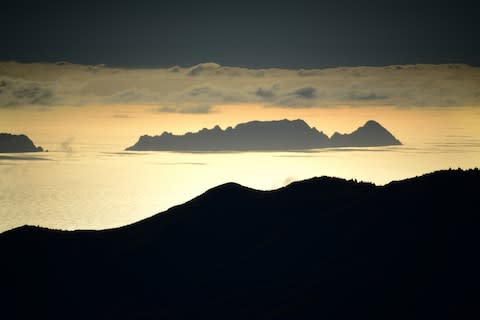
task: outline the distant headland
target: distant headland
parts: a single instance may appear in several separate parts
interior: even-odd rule
[[[234,128],[230,127],[222,130],[218,125],[211,129],[203,129],[195,133],[189,132],[183,135],[174,135],[168,132],[164,132],[159,136],[142,135],[133,146],[127,148],[128,151],[268,151],[301,150],[324,148],[347,147],[364,147],[401,145],[400,141],[393,136],[390,132],[374,120],[370,120],[356,130],[348,134],[342,134],[335,132],[330,138],[325,134],[314,127],[310,127],[306,122],[300,119],[294,120],[285,119],[273,121],[254,121],[238,124]]]
[[[39,146],[35,146],[31,139],[25,135],[15,135],[7,133],[0,133],[0,153],[8,153],[31,152],[44,152],[43,148]]]

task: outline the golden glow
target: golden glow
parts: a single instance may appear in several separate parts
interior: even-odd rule
[[[169,69],[124,69],[66,64],[34,64],[0,63],[2,90],[0,94],[0,131],[28,135],[36,144],[48,149],[49,153],[24,155],[16,159],[9,155],[0,159],[0,231],[24,224],[34,224],[67,229],[113,227],[136,221],[186,201],[212,187],[230,181],[261,189],[277,188],[291,181],[324,175],[368,181],[380,184],[450,167],[480,167],[480,68],[461,65],[432,65],[338,68],[313,70],[259,69],[232,68],[211,64],[180,68],[174,72]],[[168,152],[121,152],[134,144],[141,135],[158,135],[165,131],[181,134],[219,125],[223,128],[252,120],[276,120],[284,119],[301,119],[330,136],[335,132],[350,133],[371,119],[378,121],[402,142],[403,146],[371,148],[326,149],[304,152],[182,153]],[[30,161],[27,157],[40,157],[50,161]]]
[[[152,111],[152,106],[115,106],[56,107],[41,111],[24,108],[0,110],[0,129],[5,132],[27,134],[35,142],[51,152],[39,155],[52,161],[1,160],[0,173],[0,231],[24,224],[33,224],[66,229],[115,227],[136,221],[186,201],[219,184],[232,181],[254,188],[269,189],[280,187],[291,181],[324,175],[375,182],[382,184],[440,169],[461,167],[467,168],[480,166],[480,112],[477,108],[401,108],[383,107],[361,108],[342,107],[332,108],[302,108],[294,109],[267,107],[256,105],[218,105],[211,114],[158,113]],[[251,120],[284,119],[301,119],[330,135],[335,131],[351,132],[370,119],[377,120],[403,142],[403,146],[396,147],[341,150],[321,150],[314,152],[254,152],[209,154],[162,152],[123,154],[118,152],[131,145],[143,134],[159,134],[164,131],[180,134],[219,124],[223,128]]]
[[[118,151],[134,143],[143,134],[155,135],[167,131],[180,134],[190,131],[197,131],[204,127],[211,128],[217,124],[224,128],[251,120],[302,119],[311,125],[331,136],[336,131],[343,133],[351,132],[371,119],[378,121],[405,144],[418,143],[441,136],[445,130],[459,131],[459,134],[480,137],[480,111],[476,108],[400,108],[386,107],[356,108],[348,107],[326,108],[285,108],[265,107],[258,105],[218,105],[213,112],[204,114],[161,113],[153,111],[154,107],[147,105],[132,106],[128,105],[108,106],[58,107],[35,111],[25,108],[0,110],[0,128],[5,132],[28,134],[37,144],[53,150],[64,140],[73,139],[78,143],[109,144]]]

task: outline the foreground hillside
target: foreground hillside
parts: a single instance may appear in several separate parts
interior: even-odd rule
[[[141,319],[188,319],[197,318],[240,319],[399,318],[475,318],[478,313],[480,222],[477,203],[480,170],[451,170],[438,172],[380,187],[369,184],[324,177],[294,183],[278,190],[265,192],[249,189],[236,184],[226,184],[210,190],[189,202],[132,225],[113,230],[64,232],[32,227],[23,227],[0,234],[2,319],[22,318]]]

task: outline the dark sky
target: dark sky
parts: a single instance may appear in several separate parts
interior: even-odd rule
[[[0,6],[0,60],[14,60],[23,62],[42,61],[68,61],[76,63],[131,67],[162,67],[176,65],[186,66],[209,61],[231,66],[260,67],[311,68],[317,67],[425,63],[465,63],[480,66],[480,46],[479,5],[474,1],[394,1],[361,0],[353,1],[247,1],[230,2],[226,1],[132,1],[127,3],[119,1],[22,1],[16,0]]]

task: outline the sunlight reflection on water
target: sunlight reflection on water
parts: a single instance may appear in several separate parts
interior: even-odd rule
[[[174,205],[180,204],[219,184],[232,181],[258,189],[275,189],[293,181],[324,175],[367,181],[382,184],[440,169],[478,167],[480,163],[480,140],[467,136],[446,136],[440,141],[433,140],[423,144],[390,147],[327,149],[293,152],[193,153],[155,152],[105,152],[102,145],[85,145],[77,152],[55,152],[28,154],[3,154],[0,159],[0,232],[25,224],[46,226],[63,229],[99,229],[115,227],[131,223],[165,210]]]

